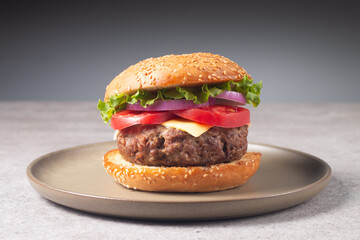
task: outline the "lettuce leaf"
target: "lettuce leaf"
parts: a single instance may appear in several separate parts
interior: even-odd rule
[[[252,79],[249,79],[247,75],[245,75],[242,81],[237,82],[231,81],[231,83],[235,86],[233,90],[242,93],[245,97],[247,101],[247,103],[251,104],[255,107],[259,105],[260,101],[260,97],[259,97],[261,90],[263,87],[262,81],[259,82],[254,84]]]
[[[259,83],[255,83],[245,75],[242,81],[234,82],[233,80],[218,84],[204,84],[198,87],[179,87],[168,89],[162,89],[155,92],[151,92],[140,90],[131,95],[121,94],[112,95],[106,102],[99,100],[98,105],[98,109],[100,110],[102,118],[105,123],[109,122],[113,114],[125,109],[127,104],[133,104],[139,101],[141,106],[144,107],[151,105],[157,100],[163,100],[184,99],[193,101],[197,104],[201,104],[207,102],[210,96],[215,97],[220,94],[225,90],[230,91],[234,91],[242,93],[245,97],[248,104],[251,104],[255,107],[259,105],[260,101],[260,93],[263,86],[261,80]]]

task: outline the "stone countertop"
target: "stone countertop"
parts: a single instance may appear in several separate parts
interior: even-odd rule
[[[0,169],[1,205],[0,226],[0,239],[171,239],[346,239],[360,239],[360,104],[261,104],[257,109],[251,109],[252,124],[249,130],[249,141],[275,145],[303,151],[325,160],[332,168],[333,172],[331,180],[327,188],[314,198],[296,207],[267,215],[229,220],[197,222],[163,222],[130,220],[93,215],[66,208],[47,200],[39,195],[29,184],[26,174],[26,168],[31,161],[40,156],[53,151],[77,145],[111,140],[114,132],[101,121],[95,102],[0,102],[0,157],[2,165]]]

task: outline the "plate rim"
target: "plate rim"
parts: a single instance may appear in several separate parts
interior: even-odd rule
[[[245,198],[229,199],[225,199],[209,200],[203,199],[192,201],[167,201],[141,200],[127,199],[123,198],[100,196],[91,194],[81,193],[63,189],[56,188],[45,183],[36,178],[32,173],[33,166],[39,162],[53,155],[72,150],[90,147],[94,145],[104,144],[108,144],[115,141],[106,141],[102,142],[98,142],[80,145],[70,147],[54,151],[43,155],[38,157],[30,162],[26,170],[27,176],[31,184],[36,184],[46,189],[64,194],[69,194],[74,196],[106,200],[126,202],[147,203],[181,204],[186,203],[217,203],[245,201],[261,199],[268,199],[276,197],[289,195],[297,193],[311,189],[315,185],[322,184],[327,181],[328,181],[331,176],[332,170],[330,165],[326,162],[318,157],[314,156],[314,155],[297,150],[284,147],[277,146],[269,144],[250,142],[247,144],[252,145],[273,148],[298,154],[303,155],[307,157],[317,161],[324,165],[326,170],[323,176],[318,180],[307,185],[290,190],[283,193],[263,196],[257,196]],[[184,193],[189,195],[194,194],[203,194],[201,193]],[[159,194],[167,194],[160,192],[154,192]],[[38,191],[42,196],[45,196],[36,189],[34,190]],[[178,194],[185,194],[183,193],[175,193]],[[125,190],[131,190],[130,188]]]

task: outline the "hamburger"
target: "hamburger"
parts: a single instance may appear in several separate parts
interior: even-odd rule
[[[155,58],[149,58],[129,67],[114,78],[106,88],[104,100],[99,100],[98,106],[103,120],[116,130],[114,137],[119,148],[111,150],[104,155],[103,162],[105,170],[118,182],[125,187],[137,190],[165,192],[207,192],[223,190],[237,187],[243,184],[254,175],[260,165],[261,153],[247,152],[247,139],[250,116],[249,109],[240,106],[248,103],[255,107],[261,102],[259,97],[263,82],[254,83],[250,75],[236,63],[222,56],[208,53],[194,53],[179,55],[171,55]]]

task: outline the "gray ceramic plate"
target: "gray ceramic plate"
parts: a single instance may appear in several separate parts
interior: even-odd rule
[[[316,157],[298,151],[262,144],[249,144],[249,151],[256,151],[264,154],[258,171],[245,185],[234,189],[209,193],[153,193],[130,190],[123,187],[113,180],[111,176],[106,173],[102,165],[102,156],[109,150],[115,148],[114,142],[106,142],[80,146],[62,150],[45,155],[33,161],[28,167],[27,172],[30,183],[41,195],[50,200],[68,207],[93,213],[129,218],[167,220],[186,220],[221,219],[256,215],[273,212],[299,204],[313,197],[326,187],[330,179],[331,170],[328,164]]]

